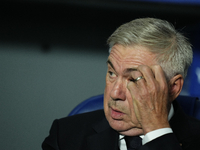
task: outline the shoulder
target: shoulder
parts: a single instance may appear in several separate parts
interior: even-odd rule
[[[58,132],[60,132],[62,136],[64,132],[66,134],[64,135],[69,135],[73,134],[73,135],[77,133],[80,134],[86,134],[82,132],[86,132],[87,135],[88,134],[93,133],[93,126],[102,120],[106,120],[105,119],[104,111],[102,110],[96,110],[98,111],[94,111],[86,113],[76,115],[68,117],[65,117],[60,119],[56,119],[53,124],[55,125],[53,126],[57,126]]]
[[[85,146],[86,148],[86,143],[87,137],[91,135],[96,134],[95,130],[93,128],[94,125],[97,124],[103,120],[103,122],[106,122],[105,116],[103,110],[97,110],[99,111],[95,111],[72,116],[54,120],[54,121],[51,127],[49,136],[45,139],[42,145],[43,149],[47,149],[50,147],[56,149],[84,149]]]
[[[189,149],[195,150],[199,149],[200,145],[200,120],[198,120],[192,117],[188,116],[187,115],[188,123],[188,128],[185,128],[185,134],[189,135],[187,137],[182,139],[182,143],[183,144],[182,146],[184,150],[184,146],[186,150],[187,148]]]
[[[83,123],[84,122],[87,124],[93,123],[104,118],[105,118],[104,111],[102,110],[98,110],[90,112],[89,112],[75,115],[67,117],[61,118],[62,119],[57,119],[57,121],[61,124],[66,124],[64,123],[71,124],[77,124],[81,122]]]
[[[200,137],[200,120],[197,119],[189,116],[187,116],[189,126],[189,130],[192,135],[196,135],[196,136]]]
[[[173,113],[175,113],[173,117],[172,116],[172,120],[176,123],[175,124],[179,125],[179,128],[185,128],[185,130],[190,132],[190,134],[196,134],[196,133],[200,134],[200,120],[197,119],[191,116],[190,116],[187,114],[185,112],[181,106],[178,102],[174,101],[173,104],[175,112]]]
[[[179,140],[180,141],[185,140],[187,141],[193,138],[194,139],[200,139],[200,138],[195,138],[200,136],[200,120],[198,120],[190,116],[186,115],[182,108],[181,107],[178,103],[179,102],[173,102],[174,110],[174,114],[170,121],[170,126],[171,126],[173,131],[176,135]],[[200,143],[200,140],[199,141]]]

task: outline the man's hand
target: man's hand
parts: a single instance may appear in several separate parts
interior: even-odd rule
[[[142,65],[137,68],[137,71],[133,71],[131,75],[133,76],[131,77],[135,79],[138,77],[143,76],[144,78],[134,82],[130,81],[127,86],[129,90],[132,97],[133,107],[132,112],[133,110],[135,114],[142,128],[143,128],[144,134],[157,129],[169,127],[168,116],[170,105],[169,97],[168,86],[164,73],[162,69],[159,65],[149,66]]]

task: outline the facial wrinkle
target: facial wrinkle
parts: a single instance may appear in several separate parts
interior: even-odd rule
[[[121,50],[119,50],[115,48],[113,48],[110,54],[110,56],[115,58],[117,60],[122,63],[122,62],[126,62],[124,63],[128,62],[132,62],[134,60],[130,57],[129,56],[129,55],[125,57],[120,51]]]
[[[133,64],[133,67],[136,68],[137,68],[138,65],[145,65],[145,61],[141,58],[146,58],[149,57],[143,54],[144,53],[139,53],[139,56],[138,54],[136,55],[127,55],[129,54],[123,55],[122,52],[120,54],[120,50],[116,49],[113,49],[110,54],[110,57],[117,60],[122,65],[131,64],[129,65]],[[147,63],[146,65],[148,65]],[[144,57],[141,57],[142,56]]]
[[[117,50],[113,52],[112,50],[112,54],[111,52],[110,56],[109,60],[111,61],[112,58],[114,60],[112,64],[113,64],[114,67],[114,62],[117,63],[117,64],[122,72],[123,76],[130,76],[130,73],[133,71],[137,71],[138,64],[139,65],[143,64],[139,61],[137,61],[137,59],[130,58],[130,60],[122,59],[120,56],[120,51],[119,53],[117,49],[114,50]],[[127,63],[129,65],[127,66],[131,66],[130,67],[126,67]],[[117,68],[116,66],[115,68]]]

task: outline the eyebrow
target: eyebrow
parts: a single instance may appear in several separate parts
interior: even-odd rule
[[[138,71],[137,68],[128,68],[124,70],[123,73],[123,74],[127,74],[134,71]]]
[[[106,63],[109,65],[115,70],[114,66],[110,60],[108,59]]]
[[[126,68],[123,72],[123,74],[129,74],[129,73],[134,71],[138,71],[137,68],[133,68],[135,67],[131,68]],[[108,59],[106,63],[109,64],[115,71],[115,68],[111,61]]]

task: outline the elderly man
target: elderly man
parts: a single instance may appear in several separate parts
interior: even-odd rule
[[[144,18],[134,20],[121,26],[109,37],[108,42],[110,49],[110,54],[107,61],[108,68],[106,78],[106,85],[104,93],[104,111],[100,110],[92,112],[73,116],[55,120],[50,131],[50,135],[45,140],[42,145],[44,150],[125,150],[129,149],[146,150],[195,150],[200,149],[200,122],[185,115],[176,101],[177,96],[180,94],[187,71],[192,61],[192,52],[191,45],[184,36],[175,30],[173,26],[166,21],[152,18]]]

